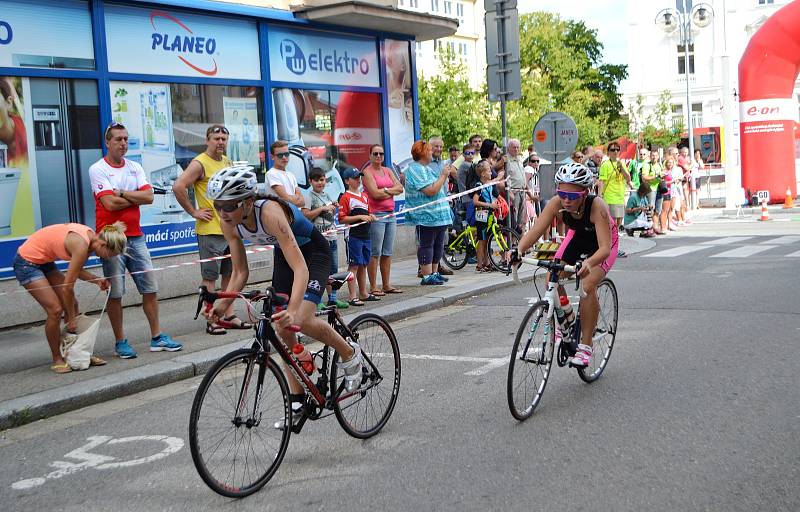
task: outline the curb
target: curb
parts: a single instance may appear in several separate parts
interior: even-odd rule
[[[0,403],[0,430],[18,427],[31,422],[180,381],[202,375],[223,355],[235,349],[248,345],[252,338],[246,338],[231,343],[139,367],[69,385],[24,396]],[[372,309],[366,312],[379,314],[390,322],[400,320],[417,314],[451,305],[460,300],[499,289],[509,285],[509,277],[500,275],[483,282],[464,285]],[[520,280],[524,282],[533,280],[535,274],[532,269],[520,272]],[[359,314],[350,314],[342,317],[348,322]]]

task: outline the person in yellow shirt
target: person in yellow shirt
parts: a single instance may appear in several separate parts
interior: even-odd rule
[[[627,188],[632,188],[631,183],[631,176],[625,167],[619,159],[620,146],[617,143],[613,142],[608,145],[608,159],[601,164],[599,171],[599,178],[598,193],[608,205],[611,215],[615,220],[618,227],[622,225],[625,212],[625,195]]]
[[[178,202],[196,221],[196,229],[200,259],[205,259],[229,254],[229,246],[223,235],[219,217],[211,202],[206,196],[206,190],[209,179],[221,169],[232,166],[232,161],[225,155],[230,133],[224,125],[213,124],[206,131],[206,150],[193,159],[173,185],[173,191]],[[216,281],[221,276],[221,290],[227,289],[232,270],[231,259],[226,259],[201,263],[202,284],[210,290],[216,289]],[[231,303],[220,323],[207,323],[206,333],[214,335],[227,334],[226,328],[241,329],[252,329],[252,324],[243,321],[235,315]],[[192,204],[187,189],[191,186],[194,190],[194,195],[197,205]]]

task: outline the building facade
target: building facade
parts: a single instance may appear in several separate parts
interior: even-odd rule
[[[482,0],[397,0],[398,8],[416,12],[421,12],[456,19],[459,25],[456,33],[449,37],[415,42],[415,56],[419,73],[426,77],[438,76],[440,72],[439,53],[448,47],[458,59],[465,64],[471,87],[477,90],[486,81],[486,52],[484,18],[485,12]]]
[[[667,91],[669,107],[669,123],[683,124],[686,137],[687,113],[691,112],[695,148],[700,149],[705,161],[728,166],[727,172],[740,172],[738,81],[739,62],[750,39],[766,20],[791,0],[706,0],[713,10],[713,19],[710,26],[692,31],[693,43],[689,45],[689,57],[687,62],[678,31],[668,35],[656,26],[656,16],[662,9],[676,6],[671,2],[652,3],[629,0],[627,4],[628,26],[628,65],[629,75],[624,87],[624,103],[629,113],[636,112],[637,97],[641,97],[643,110],[637,117],[646,118],[653,115],[655,107],[663,91]],[[729,133],[725,133],[726,113],[722,105],[731,100]],[[794,97],[800,102],[800,80],[795,84]],[[687,79],[691,93],[691,105],[687,105],[686,88]],[[796,144],[796,157],[800,163],[800,144]]]
[[[4,0],[0,20],[0,223],[0,278],[9,278],[16,248],[37,228],[63,222],[95,223],[95,205],[87,169],[104,155],[103,131],[112,121],[123,124],[130,134],[128,158],[142,164],[156,193],[154,204],[141,207],[143,229],[153,258],[166,258],[155,265],[188,260],[197,249],[193,221],[178,204],[170,187],[193,157],[205,149],[205,128],[214,123],[224,124],[230,132],[228,157],[254,166],[261,182],[270,165],[268,145],[276,139],[288,139],[292,156],[289,167],[303,188],[309,188],[307,173],[313,165],[328,169],[331,176],[346,165],[359,166],[367,162],[370,144],[384,144],[388,163],[400,163],[410,158],[410,147],[418,132],[414,45],[416,41],[455,34],[455,20],[395,9],[396,1],[359,2],[314,0],[302,2],[250,0],[253,5],[205,0],[120,1],[86,0]],[[11,289],[15,282],[0,282],[0,289]],[[187,292],[177,285],[176,294]]]

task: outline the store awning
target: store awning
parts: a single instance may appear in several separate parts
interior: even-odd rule
[[[458,26],[458,21],[454,19],[422,13],[413,12],[390,7],[376,5],[356,0],[350,0],[337,3],[313,7],[305,6],[293,6],[292,10],[297,18],[315,22],[379,31],[412,35],[419,41],[431,40],[450,36],[456,33]]]

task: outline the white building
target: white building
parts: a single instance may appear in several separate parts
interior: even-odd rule
[[[624,85],[623,100],[627,109],[634,105],[639,94],[644,98],[644,116],[652,114],[660,94],[665,90],[669,91],[672,122],[682,121],[685,128],[687,121],[687,111],[691,108],[695,147],[713,162],[726,163],[732,168],[729,172],[739,172],[739,145],[738,64],[751,37],[770,16],[792,0],[705,0],[713,8],[713,20],[709,26],[692,31],[694,44],[689,45],[689,61],[687,66],[678,30],[668,35],[656,25],[656,16],[662,9],[675,7],[675,1],[646,2],[627,0],[628,28],[628,63],[629,77]],[[723,103],[725,93],[731,96],[731,134],[726,134],[724,128]],[[691,96],[691,105],[687,105],[686,91],[687,69]],[[800,81],[795,84],[795,97],[800,99]],[[730,84],[724,85],[726,66]]]
[[[483,0],[397,0],[398,8],[457,19],[460,23],[456,34],[450,37],[428,41],[416,42],[416,64],[418,74],[427,77],[437,76],[440,70],[438,55],[441,49],[448,47],[463,61],[466,66],[471,86],[477,90],[486,79],[486,60]]]

